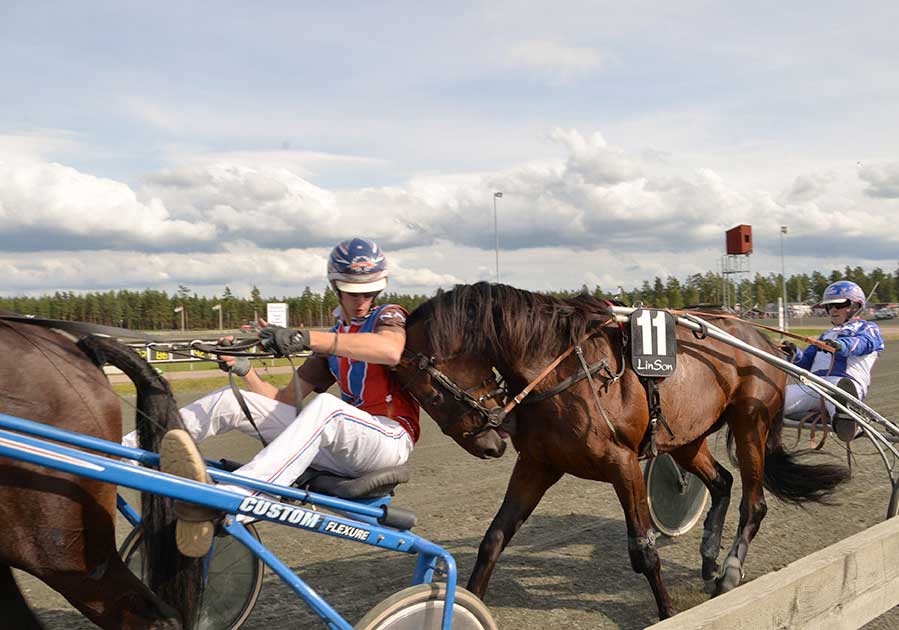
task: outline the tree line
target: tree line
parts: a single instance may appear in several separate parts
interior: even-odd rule
[[[175,293],[148,289],[141,291],[126,290],[78,293],[70,291],[35,297],[0,297],[0,309],[46,318],[78,321],[143,330],[179,329],[183,312],[185,329],[211,330],[221,328],[235,329],[265,316],[266,302],[282,302],[288,304],[289,326],[329,327],[333,321],[332,312],[338,305],[337,297],[329,287],[322,293],[315,293],[307,285],[301,295],[292,297],[264,297],[255,286],[248,297],[235,296],[227,285],[220,296],[201,297],[182,284]],[[579,293],[589,293],[597,297],[614,298],[628,304],[640,303],[661,308],[678,308],[699,303],[740,305],[745,309],[765,310],[781,296],[781,274],[756,275],[736,281],[723,281],[720,274],[708,272],[704,274],[693,274],[682,280],[672,277],[644,281],[641,286],[628,291],[621,288],[583,287],[578,291],[551,291],[545,293],[557,297],[570,297]],[[826,286],[834,281],[848,279],[860,284],[872,303],[899,303],[899,268],[888,273],[877,267],[869,273],[859,267],[847,267],[843,270],[834,270],[827,274],[818,272],[790,276],[786,282],[787,302],[813,304],[819,300]],[[378,301],[399,304],[411,311],[432,296],[384,293]]]

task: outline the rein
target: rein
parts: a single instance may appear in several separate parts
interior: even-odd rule
[[[0,320],[15,322],[59,330],[70,334],[87,335],[127,339],[136,339],[146,342],[148,348],[159,349],[184,356],[195,356],[188,350],[197,350],[215,356],[224,355],[240,357],[266,358],[274,355],[247,351],[260,343],[258,337],[247,338],[227,346],[205,343],[197,339],[186,344],[177,344],[165,341],[159,338],[123,328],[73,321],[15,315],[0,315]],[[257,427],[245,399],[235,381],[233,373],[229,370],[228,374],[230,387],[244,415],[257,434],[264,448],[268,444]],[[298,401],[297,412],[303,407]]]
[[[719,317],[725,319],[737,320],[752,326],[773,332],[805,342],[829,353],[836,352],[833,348],[822,341],[780,329],[775,327],[769,326],[728,313],[686,310],[670,309],[670,312],[676,315],[710,316]]]

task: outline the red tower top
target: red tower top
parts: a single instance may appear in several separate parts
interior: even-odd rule
[[[747,255],[752,253],[752,226],[743,224],[726,231],[726,253],[729,255]]]

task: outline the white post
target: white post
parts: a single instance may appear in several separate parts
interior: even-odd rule
[[[499,262],[498,243],[498,230],[497,207],[496,199],[504,197],[502,192],[494,192],[493,198],[494,212],[495,245],[496,276],[496,283],[500,282]]]
[[[778,328],[784,331],[784,303],[782,297],[777,297]]]
[[[184,307],[185,306],[181,305],[174,309],[175,314],[176,313],[180,313],[181,317],[181,331],[183,332],[185,329],[185,322]]]

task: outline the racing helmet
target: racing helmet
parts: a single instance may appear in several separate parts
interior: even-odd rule
[[[357,237],[340,243],[333,249],[329,257],[327,272],[328,279],[335,290],[351,293],[367,293],[381,291],[387,286],[388,273],[386,259],[377,244],[370,240]]]
[[[826,287],[821,301],[818,305],[823,306],[846,301],[850,301],[856,311],[862,308],[867,300],[864,292],[859,285],[851,281],[845,280],[832,283]]]

